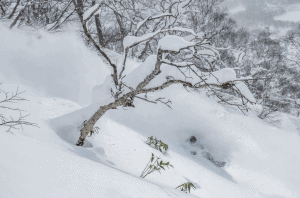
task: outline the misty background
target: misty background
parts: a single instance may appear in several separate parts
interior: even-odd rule
[[[300,0],[226,0],[219,5],[222,7],[226,7],[230,13],[230,17],[237,21],[238,25],[247,29],[253,32],[256,32],[267,27],[273,32],[281,36],[285,34],[289,30],[297,27],[300,21]]]

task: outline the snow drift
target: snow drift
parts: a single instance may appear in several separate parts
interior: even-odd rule
[[[0,127],[0,197],[103,197],[107,198],[124,197],[158,197],[162,198],[173,197],[201,197],[206,198],[233,197],[296,198],[300,196],[298,185],[300,181],[300,162],[299,158],[300,140],[295,120],[288,123],[289,128],[280,129],[265,122],[252,115],[245,116],[234,108],[222,106],[215,101],[205,96],[204,92],[188,92],[181,86],[176,85],[155,94],[148,94],[149,98],[164,97],[171,100],[173,110],[162,104],[156,105],[135,99],[135,108],[111,110],[96,124],[100,129],[100,133],[86,139],[86,147],[78,147],[74,145],[79,135],[79,129],[82,122],[95,112],[99,105],[112,99],[102,94],[111,81],[107,76],[109,72],[106,65],[92,52],[88,51],[75,35],[62,34],[58,37],[40,32],[41,37],[23,32],[7,30],[1,26],[0,37],[1,79],[4,89],[13,91],[19,84],[21,89],[27,89],[25,96],[30,102],[15,104],[31,113],[30,120],[39,124],[40,128],[29,128],[9,134]],[[152,174],[143,180],[138,177],[150,158],[152,152],[174,165],[174,169]],[[144,143],[148,137],[153,135],[169,145],[170,150],[164,155]],[[193,182],[197,188],[191,195],[185,194],[174,188],[187,181]],[[227,162],[224,168],[217,167],[202,155],[202,147],[217,160]],[[197,137],[197,144],[190,144],[189,139],[192,135]],[[93,103],[89,106],[84,106],[93,99]],[[143,71],[147,69],[138,67],[137,71]],[[193,150],[197,155],[191,154]]]

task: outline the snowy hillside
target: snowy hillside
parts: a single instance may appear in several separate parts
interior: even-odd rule
[[[42,32],[35,34],[8,30],[0,25],[0,75],[1,89],[14,93],[18,86],[21,91],[27,90],[22,96],[30,101],[11,104],[30,113],[28,121],[37,123],[39,128],[24,125],[24,130],[6,132],[6,127],[0,127],[0,197],[15,198],[25,197],[36,198],[44,197],[81,198],[89,197],[118,198],[148,198],[190,197],[213,198],[295,198],[300,197],[300,157],[299,119],[286,116],[281,125],[276,127],[256,117],[254,111],[245,116],[237,109],[223,106],[206,96],[205,92],[188,92],[182,87],[171,87],[162,92],[158,92],[147,97],[166,97],[172,101],[172,109],[162,104],[153,104],[140,100],[135,101],[135,108],[111,110],[96,124],[99,128],[99,132],[87,138],[84,147],[75,146],[81,124],[98,108],[99,103],[111,99],[102,95],[105,91],[105,79],[109,74],[109,68],[96,54],[85,47],[73,33],[59,33],[60,37]],[[174,166],[159,173],[155,172],[142,179],[140,176],[153,153]],[[150,135],[156,137],[169,145],[169,150],[164,154],[144,143]],[[188,194],[174,188],[186,182],[191,182],[197,187]],[[128,75],[141,64],[131,59],[128,65]],[[225,167],[219,167],[214,162],[226,162]],[[207,160],[209,155],[215,160]]]

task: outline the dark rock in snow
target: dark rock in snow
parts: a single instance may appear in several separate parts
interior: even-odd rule
[[[207,152],[205,155],[206,158],[217,166],[220,167],[224,167],[226,164],[226,162],[215,161],[213,157],[210,153]]]
[[[226,162],[224,162],[214,161],[214,163],[216,166],[223,167],[226,165]]]
[[[192,156],[193,155],[196,155],[198,153],[195,151],[191,151]]]
[[[195,143],[197,140],[195,136],[191,136],[190,141],[191,143]]]

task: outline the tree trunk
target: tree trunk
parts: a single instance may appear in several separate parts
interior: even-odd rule
[[[78,14],[81,21],[82,23],[83,21],[83,1],[81,0],[77,0],[77,8],[76,9]]]
[[[98,14],[94,16],[95,20],[95,23],[97,31],[99,43],[102,47],[106,47],[105,46],[103,35],[101,28],[101,24],[99,16],[99,14]],[[96,5],[95,4],[95,0],[92,1],[92,6]]]
[[[97,112],[86,122],[84,124],[83,128],[80,130],[81,134],[76,144],[78,146],[82,146],[86,137],[93,129],[96,122],[104,115],[107,110],[109,110],[108,105],[106,106],[101,106]]]
[[[8,18],[9,19],[11,19],[14,15],[20,2],[20,0],[18,0],[15,7],[14,8],[12,12]]]
[[[12,29],[16,24],[19,19],[23,14],[26,7],[20,11],[18,15],[10,26],[10,29]]]
[[[148,43],[147,41],[143,50],[138,58],[138,59],[142,59],[144,54],[145,54],[149,45],[149,40]]]
[[[105,47],[104,39],[103,37],[103,33],[101,29],[101,25],[99,15],[98,13],[96,16],[95,14],[95,19],[96,27],[98,35],[99,43],[102,47]]]
[[[76,144],[78,146],[82,146],[87,135],[93,130],[94,126],[99,119],[109,110],[112,109],[116,109],[116,107],[121,106],[121,105],[126,106],[126,100],[124,100],[125,96],[124,98],[118,100],[107,105],[101,106],[93,115],[89,120],[85,122],[82,129],[80,130],[81,134]]]
[[[120,28],[121,41],[121,45],[122,51],[124,50],[123,41],[126,35],[126,31],[123,27],[119,14],[115,11],[114,10],[115,17],[116,15],[117,22]]]

